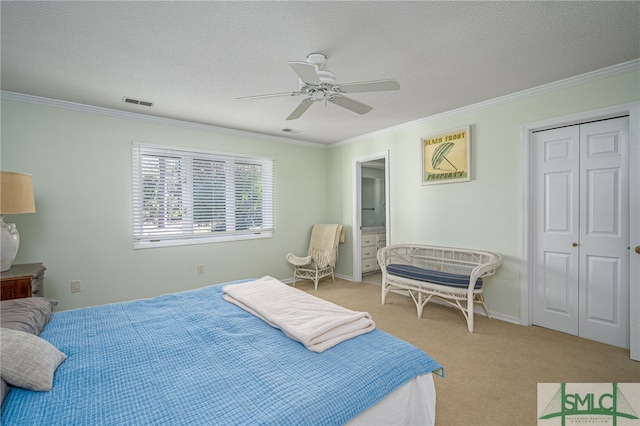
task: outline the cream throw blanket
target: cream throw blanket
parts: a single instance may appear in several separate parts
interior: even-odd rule
[[[312,229],[308,254],[306,257],[299,257],[290,253],[286,256],[286,260],[296,266],[303,266],[314,262],[320,269],[328,266],[334,267],[337,259],[338,249],[338,244],[345,241],[345,232],[343,226],[338,224],[315,224]]]
[[[346,340],[371,331],[375,329],[375,324],[368,313],[353,311],[316,297],[297,289],[293,288],[270,276],[266,276],[260,279],[244,283],[227,285],[222,288],[224,300],[235,304],[263,320],[272,326],[281,330],[290,338],[300,342],[309,350],[320,353]]]
[[[313,226],[310,242],[309,254],[315,261],[320,268],[328,265],[334,266],[336,261],[338,244],[339,244],[343,230],[342,225],[332,224],[317,224]]]

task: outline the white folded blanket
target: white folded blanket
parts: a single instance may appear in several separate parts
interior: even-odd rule
[[[375,324],[368,313],[353,311],[316,297],[305,292],[291,287],[272,277],[266,276],[260,279],[244,283],[227,285],[222,288],[224,300],[235,304],[282,331],[289,337],[302,343],[309,350],[320,353],[346,340],[369,332],[375,329]]]

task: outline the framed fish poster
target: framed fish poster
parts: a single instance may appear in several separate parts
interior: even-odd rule
[[[422,184],[424,185],[471,181],[470,159],[470,126],[466,126],[461,128],[430,136],[422,139]]]

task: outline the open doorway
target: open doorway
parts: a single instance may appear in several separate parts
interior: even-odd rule
[[[378,249],[386,245],[390,235],[389,221],[390,217],[389,192],[390,183],[389,174],[389,153],[387,151],[354,159],[354,186],[353,199],[354,203],[353,238],[354,243],[353,250],[353,280],[359,282],[363,280],[363,275],[375,274],[378,270],[376,255]]]

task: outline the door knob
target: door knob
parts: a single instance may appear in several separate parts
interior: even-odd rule
[[[574,247],[577,247],[578,245],[579,244],[575,242],[571,245]]]
[[[635,248],[635,252],[638,254],[640,254],[640,246],[636,246]]]

